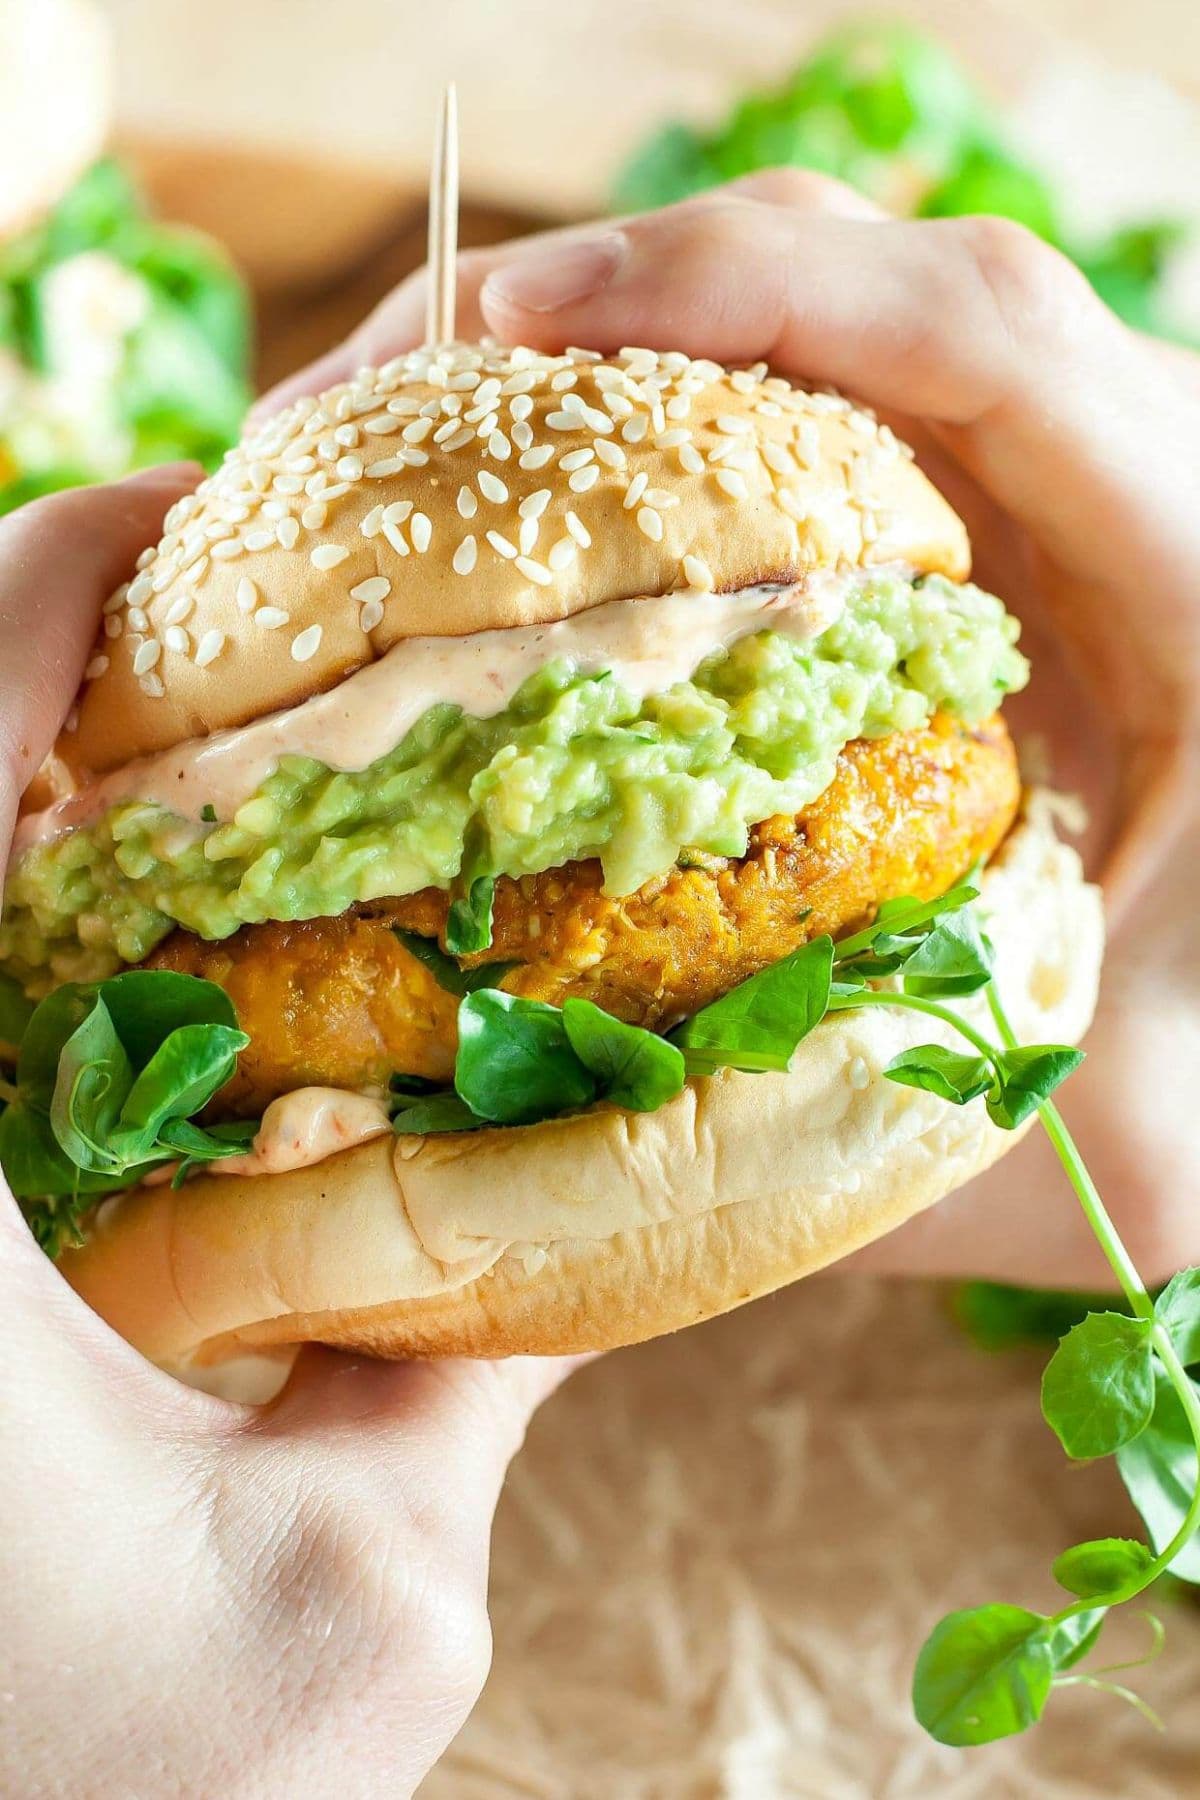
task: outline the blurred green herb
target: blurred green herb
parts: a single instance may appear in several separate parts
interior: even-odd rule
[[[117,164],[106,159],[86,173],[43,222],[0,248],[0,346],[30,375],[30,383],[0,419],[0,515],[41,494],[165,460],[188,458],[212,466],[237,435],[248,400],[249,312],[243,283],[220,248],[200,234],[150,219],[136,190]],[[43,411],[44,389],[37,378],[52,380],[79,345],[59,340],[65,327],[55,317],[54,296],[64,267],[85,254],[104,259],[95,267],[126,281],[139,303],[128,321],[115,327],[111,375],[99,386],[68,380],[54,406]]]
[[[1187,234],[1179,221],[1150,221],[1118,232],[1105,242],[1089,242],[1072,227],[1048,181],[1013,149],[1000,117],[939,42],[901,22],[867,21],[836,30],[779,88],[745,97],[713,131],[700,131],[678,122],[669,123],[635,153],[616,183],[615,208],[634,211],[669,203],[751,171],[784,164],[808,168],[839,178],[901,215],[937,217],[982,213],[1012,218],[1071,255],[1114,311],[1139,329],[1169,337],[1182,335],[1163,310],[1162,290],[1168,259]]]

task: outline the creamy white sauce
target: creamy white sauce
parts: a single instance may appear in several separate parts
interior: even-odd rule
[[[197,1173],[232,1176],[272,1175],[310,1167],[373,1138],[390,1132],[392,1128],[386,1104],[382,1100],[355,1092],[326,1087],[304,1087],[277,1098],[266,1107],[250,1153],[205,1164]],[[144,1186],[156,1186],[172,1180],[177,1164],[169,1164],[155,1170],[145,1179]]]
[[[18,822],[14,854],[93,821],[118,802],[134,800],[155,804],[196,822],[206,804],[224,821],[268,778],[286,755],[309,757],[340,771],[361,771],[388,753],[434,703],[450,702],[474,717],[489,717],[505,708],[525,680],[552,659],[566,658],[584,672],[607,669],[640,700],[689,678],[708,656],[763,628],[813,638],[838,620],[860,571],[814,573],[795,585],[763,584],[720,595],[691,590],[605,603],[561,622],[450,637],[406,639],[326,693],[237,729],[226,730],[132,763]]]

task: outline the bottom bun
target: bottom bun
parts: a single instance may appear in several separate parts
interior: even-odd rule
[[[312,1168],[276,1176],[196,1178],[179,1191],[144,1187],[103,1204],[86,1245],[63,1256],[64,1274],[99,1314],[152,1359],[179,1370],[260,1349],[315,1341],[385,1356],[559,1353],[623,1346],[708,1318],[829,1264],[894,1228],[992,1164],[1018,1136],[994,1127],[980,1102],[961,1108],[885,1079],[883,1069],[902,1049],[933,1040],[958,1045],[953,1032],[921,1014],[877,1007],[827,1018],[801,1045],[786,1076],[724,1073],[696,1082],[656,1113],[635,1116],[611,1109],[535,1126],[429,1138],[379,1137]],[[984,878],[983,903],[997,954],[997,982],[1023,1042],[1076,1042],[1094,1010],[1104,936],[1099,891],[1084,882],[1078,855],[1055,839],[1048,797],[1037,795]],[[986,1004],[979,997],[960,1003],[965,1016],[986,1024]]]

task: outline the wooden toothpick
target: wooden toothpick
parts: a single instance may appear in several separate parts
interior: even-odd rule
[[[449,82],[445,88],[434,146],[430,183],[428,235],[428,291],[426,321],[426,341],[432,345],[451,343],[455,336],[456,267],[458,231],[459,174],[456,84]]]

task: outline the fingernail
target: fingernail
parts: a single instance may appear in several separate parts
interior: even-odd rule
[[[615,231],[598,238],[578,240],[534,248],[489,274],[482,291],[484,305],[491,298],[506,306],[541,313],[549,313],[585,300],[604,289],[626,256],[627,242],[623,233]]]

